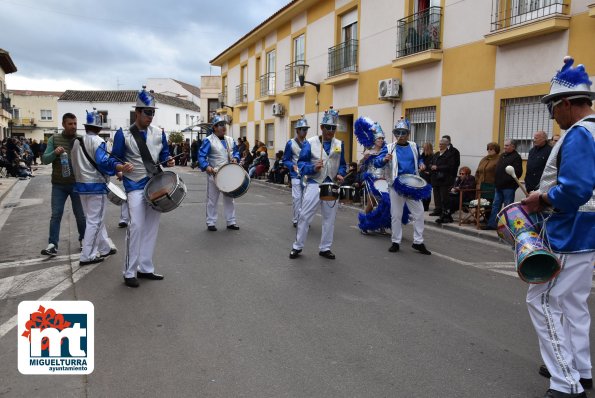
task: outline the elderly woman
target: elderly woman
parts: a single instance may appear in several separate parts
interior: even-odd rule
[[[476,188],[481,189],[481,183],[490,184],[493,188],[495,181],[496,166],[498,162],[500,150],[499,144],[494,142],[487,144],[487,155],[482,158],[478,166],[475,174]]]
[[[447,215],[440,219],[436,220],[437,223],[449,223],[453,222],[452,214],[459,209],[459,201],[462,190],[462,198],[463,202],[468,202],[474,198],[476,185],[475,181],[475,177],[471,175],[471,169],[466,166],[460,167],[460,169],[454,185],[449,192],[449,206]]]

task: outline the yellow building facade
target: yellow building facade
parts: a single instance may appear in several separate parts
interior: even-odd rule
[[[58,115],[57,104],[59,97],[64,93],[62,92],[23,90],[9,90],[14,116],[12,120],[12,135],[29,139],[34,139],[40,142],[45,141],[52,135],[58,132],[62,128],[61,123],[61,115]]]
[[[461,154],[461,164],[474,170],[482,157],[486,155],[486,144],[493,141],[502,143],[506,137],[519,140],[519,152],[526,157],[535,131],[544,130],[551,136],[559,131],[538,99],[549,92],[549,80],[562,65],[563,56],[569,54],[595,76],[595,52],[592,48],[592,39],[595,35],[595,3],[591,0],[304,0],[293,0],[210,61],[212,65],[221,67],[222,91],[220,112],[229,115],[233,137],[245,136],[252,145],[256,138],[266,143],[270,154],[282,149],[293,134],[293,124],[302,114],[309,120],[311,135],[319,133],[318,123],[324,110],[331,106],[339,110],[341,117],[337,137],[345,142],[347,160],[358,161],[363,150],[353,136],[353,122],[360,116],[367,116],[381,124],[390,143],[392,126],[401,117],[407,117],[412,125],[412,139],[421,144],[429,141],[436,147],[441,135],[449,135]],[[305,86],[299,84],[299,74],[304,74]]]

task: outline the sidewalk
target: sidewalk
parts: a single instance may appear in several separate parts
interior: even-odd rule
[[[490,230],[477,230],[475,224],[464,224],[459,226],[458,211],[454,216],[455,222],[446,224],[439,224],[435,222],[438,217],[429,215],[430,212],[424,212],[424,217],[426,226],[443,229],[492,241],[502,243],[502,240],[497,235],[496,231]],[[291,188],[284,184],[275,184],[265,181],[267,180],[252,179],[251,182],[256,184],[286,191],[290,193],[291,192]],[[360,212],[363,208],[355,204],[352,205],[343,205],[344,208],[352,209]]]
[[[0,178],[0,204],[12,188],[20,179],[17,177],[9,177],[7,178]],[[51,165],[33,165],[32,167],[33,171],[33,175],[37,176],[42,175],[47,175],[51,174]]]

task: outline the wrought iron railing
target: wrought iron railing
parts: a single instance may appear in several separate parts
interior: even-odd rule
[[[287,90],[299,86],[298,72],[298,68],[295,66],[302,65],[305,63],[302,59],[288,64],[285,67],[285,84],[284,89]]]
[[[273,96],[275,95],[276,85],[276,80],[274,72],[270,72],[260,76],[260,97]]]
[[[432,49],[440,49],[441,45],[440,37],[441,25],[441,17],[442,7],[431,7],[423,11],[413,14],[401,19],[397,23],[397,58],[413,54]]]
[[[222,107],[224,103],[225,104],[228,104],[227,99],[227,85],[222,92],[218,94],[219,107]]]
[[[349,72],[357,72],[357,63],[358,41],[353,39],[344,42],[336,46],[329,48],[328,53],[328,71],[327,76],[330,77]]]
[[[491,28],[491,32],[515,26],[556,14],[563,14],[567,13],[567,6],[564,0],[492,0]]]
[[[234,103],[238,104],[247,103],[248,101],[248,96],[247,83],[243,83],[238,85],[237,85],[235,90],[236,96],[236,102]]]
[[[0,93],[0,107],[6,111],[10,113],[12,112],[11,105],[11,100],[9,96],[8,98],[8,95],[4,93]]]

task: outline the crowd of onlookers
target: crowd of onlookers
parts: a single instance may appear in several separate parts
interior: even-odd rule
[[[1,141],[0,148],[0,175],[3,177],[15,177],[23,179],[34,177],[31,166],[37,164],[37,159],[40,158],[45,150],[45,142],[40,142],[34,139],[27,139],[23,137],[6,137]]]

